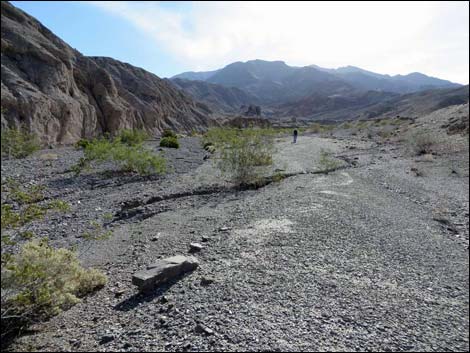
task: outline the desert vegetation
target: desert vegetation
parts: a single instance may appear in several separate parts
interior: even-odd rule
[[[212,146],[217,152],[217,166],[220,171],[231,178],[236,183],[241,184],[253,182],[264,172],[266,167],[271,165],[274,149],[274,143],[275,131],[271,129],[252,128],[247,129],[219,128],[215,128],[210,130],[204,135],[203,142],[206,147]]]
[[[424,155],[432,152],[437,143],[436,137],[429,132],[418,131],[408,138],[408,145],[411,151],[416,155]]]
[[[75,253],[70,250],[62,248],[57,249],[49,245],[47,238],[37,239],[32,232],[21,230],[23,226],[35,221],[41,220],[49,211],[62,212],[67,212],[70,208],[69,204],[59,199],[45,199],[45,186],[41,185],[24,186],[10,178],[2,182],[1,227],[2,262],[1,281],[1,311],[2,339],[6,338],[31,324],[48,318],[78,302],[78,298],[106,284],[106,277],[96,270],[81,268]]]
[[[164,157],[151,151],[143,146],[143,134],[132,132],[126,132],[112,139],[100,138],[80,142],[80,145],[83,149],[84,155],[72,169],[77,175],[85,170],[89,170],[96,164],[111,162],[118,167],[121,172],[134,172],[142,175],[146,175],[154,173],[159,174],[165,173],[166,165]]]
[[[20,129],[12,128],[2,129],[1,134],[1,154],[2,158],[19,158],[19,159],[27,157],[40,148],[40,144],[37,138],[34,134],[27,132],[26,128],[23,125]]]

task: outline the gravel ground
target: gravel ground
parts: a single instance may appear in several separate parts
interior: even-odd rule
[[[19,338],[11,350],[72,351],[346,351],[468,351],[469,302],[468,231],[468,157],[464,152],[450,156],[417,157],[409,156],[403,147],[393,144],[378,145],[362,141],[323,139],[312,136],[301,136],[296,146],[287,139],[279,141],[274,168],[299,174],[256,190],[237,191],[226,189],[227,184],[215,172],[196,138],[183,139],[181,150],[164,150],[174,167],[171,175],[148,179],[115,175],[107,178],[94,174],[74,178],[63,172],[80,157],[80,152],[68,148],[41,152],[23,161],[2,161],[2,177],[15,176],[23,182],[33,180],[48,185],[51,196],[57,196],[73,204],[68,216],[54,215],[29,227],[36,232],[51,237],[54,244],[66,246],[78,244],[83,264],[102,269],[109,276],[109,284],[68,311],[36,327],[33,334]],[[190,242],[198,241],[205,246],[197,256],[201,264],[196,271],[146,296],[139,295],[131,283],[131,274],[159,258],[188,253]],[[75,235],[86,230],[90,221],[103,218],[106,213],[114,214],[114,220],[103,224],[114,231],[110,240],[88,243]],[[348,163],[348,167],[326,175],[314,174],[321,148],[329,150]],[[134,200],[142,217],[118,218],[122,203]],[[48,167],[39,156],[47,152],[59,155]],[[410,169],[418,164],[425,175],[418,178]],[[436,219],[436,212],[449,221],[444,224]],[[202,334],[197,325],[208,328]],[[459,174],[450,172],[457,165]],[[143,205],[153,197],[156,201]]]

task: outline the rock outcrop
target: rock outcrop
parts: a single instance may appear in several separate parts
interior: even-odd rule
[[[157,76],[137,67],[110,58],[98,57],[86,57],[68,45],[35,19],[7,2],[1,2],[1,94],[2,108],[1,123],[3,128],[23,125],[39,136],[43,143],[72,143],[83,137],[92,137],[106,132],[113,133],[122,128],[142,128],[153,134],[157,134],[167,127],[182,132],[202,129],[214,123],[211,110],[205,105],[197,102]]]

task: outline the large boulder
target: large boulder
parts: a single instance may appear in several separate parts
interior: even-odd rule
[[[186,273],[194,270],[198,267],[199,263],[196,258],[191,256],[187,257],[183,256],[173,256],[156,262],[150,265],[144,270],[139,271],[134,274],[132,278],[132,283],[138,287],[139,291],[143,292],[147,292],[152,290],[163,284],[168,282]]]

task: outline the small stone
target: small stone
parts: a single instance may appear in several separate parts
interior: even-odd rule
[[[100,339],[99,344],[102,345],[110,342],[114,340],[116,338],[112,335],[103,335]]]
[[[197,243],[191,243],[190,246],[190,252],[198,252],[202,250],[203,246],[201,244]]]
[[[223,231],[223,232],[231,230],[231,227],[228,227],[224,226],[220,228],[219,227],[219,231]]]
[[[201,286],[209,286],[211,284],[215,282],[214,279],[207,277],[202,277],[200,283]]]
[[[170,298],[169,297],[164,295],[164,296],[161,297],[160,302],[164,304],[169,302],[170,300]]]
[[[198,333],[203,333],[207,335],[211,335],[214,334],[214,331],[211,329],[201,324],[197,324],[195,328],[195,331]]]
[[[125,289],[116,289],[114,292],[115,297],[119,297],[123,295],[125,293]]]

